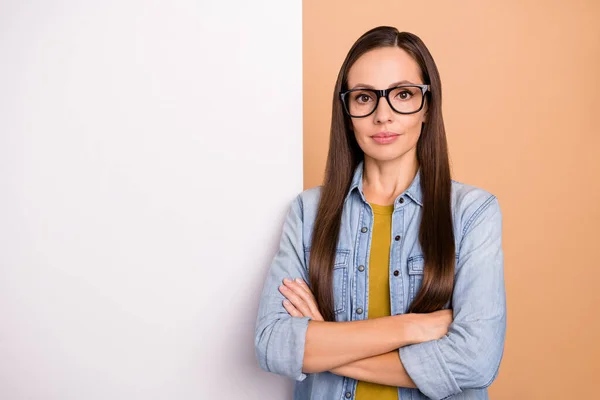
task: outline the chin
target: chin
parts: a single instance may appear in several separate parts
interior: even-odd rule
[[[407,152],[403,151],[399,151],[375,151],[365,152],[365,156],[366,156],[375,160],[384,162],[387,161],[392,161],[402,157]]]

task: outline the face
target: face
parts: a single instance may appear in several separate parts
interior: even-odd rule
[[[420,134],[422,124],[425,120],[427,103],[418,113],[404,115],[394,111],[384,97],[381,97],[374,112],[370,116],[359,118],[351,118],[353,131],[358,144],[365,154],[365,158],[369,157],[379,161],[388,161],[404,158],[416,157],[416,147]],[[402,84],[423,84],[420,68],[414,59],[405,51],[397,47],[385,47],[372,50],[362,55],[351,67],[348,73],[348,89],[362,88],[385,89]],[[403,104],[410,95],[405,91],[390,94],[390,100],[395,104]],[[354,101],[363,104],[377,100],[354,91],[359,97],[354,96]]]

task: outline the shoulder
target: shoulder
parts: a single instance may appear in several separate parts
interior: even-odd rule
[[[317,210],[321,193],[322,187],[321,185],[304,190],[298,194],[295,200],[302,214],[304,221],[310,220],[314,220]]]
[[[458,233],[464,234],[474,222],[481,218],[485,218],[485,214],[494,213],[500,214],[500,208],[498,198],[492,193],[485,189],[461,182],[452,180],[452,205],[454,220],[460,229]]]
[[[312,239],[312,233],[314,224],[316,220],[316,216],[321,192],[321,185],[301,191],[297,194],[292,203],[289,216],[291,216],[294,229],[297,230],[297,234],[301,235],[303,239],[303,244],[305,249],[310,248],[310,244]]]
[[[320,198],[322,187],[323,186],[319,185],[305,190],[299,193],[298,196],[299,201],[303,208],[309,208],[317,206]]]

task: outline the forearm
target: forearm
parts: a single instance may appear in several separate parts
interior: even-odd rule
[[[335,374],[352,378],[357,380],[375,383],[383,385],[411,388],[416,388],[415,384],[407,373],[399,357],[398,351],[392,351],[387,353],[363,359],[335,368],[330,371]]]
[[[359,321],[343,322],[328,322],[310,321],[307,329],[302,372],[309,373],[316,373],[326,371],[356,361],[390,352],[404,346],[415,342],[413,322],[414,317],[408,314]]]

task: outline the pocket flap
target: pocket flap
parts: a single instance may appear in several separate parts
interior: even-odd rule
[[[424,270],[424,257],[421,255],[417,255],[419,256],[415,256],[409,257],[408,262],[408,271],[409,275],[422,275]]]
[[[349,250],[338,250],[337,249],[335,258],[334,267],[339,267],[347,265],[349,253]]]
[[[349,256],[350,252],[350,250],[343,250],[337,249],[336,252],[334,262],[334,268],[346,266],[348,263]],[[307,267],[309,265],[310,261],[310,249],[305,249],[305,255]]]

